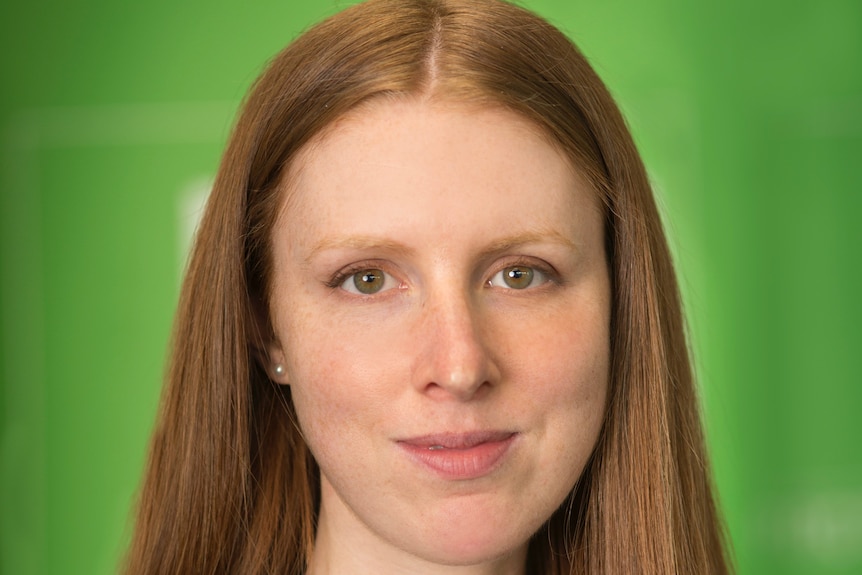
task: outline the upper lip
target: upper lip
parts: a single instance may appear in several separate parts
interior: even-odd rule
[[[516,434],[512,431],[496,430],[489,430],[485,431],[474,431],[459,433],[435,433],[408,438],[399,440],[398,442],[417,447],[441,447],[451,449],[467,449],[485,443],[504,441]]]

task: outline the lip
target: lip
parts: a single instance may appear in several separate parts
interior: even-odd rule
[[[477,432],[432,434],[396,441],[412,460],[444,479],[453,480],[464,480],[475,479],[488,475],[499,466],[517,437],[517,433],[510,431],[475,431]]]

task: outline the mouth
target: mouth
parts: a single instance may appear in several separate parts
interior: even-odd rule
[[[476,479],[490,474],[500,466],[508,453],[518,434],[510,431],[479,431],[477,432],[432,434],[401,440],[396,442],[410,458],[421,467],[444,479],[451,480],[463,480]]]

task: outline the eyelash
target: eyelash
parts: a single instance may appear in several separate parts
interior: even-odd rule
[[[526,267],[537,271],[545,277],[545,281],[540,284],[524,289],[535,289],[545,284],[550,283],[558,285],[562,284],[559,274],[555,268],[549,264],[524,257],[520,257],[509,261],[499,267],[482,283],[487,287],[496,275],[507,268],[518,267]],[[352,276],[358,273],[369,270],[380,270],[389,275],[384,266],[374,261],[366,261],[353,264],[336,272],[325,284],[329,289],[339,289]],[[513,288],[512,291],[520,291]]]

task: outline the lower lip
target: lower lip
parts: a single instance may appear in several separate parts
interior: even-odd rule
[[[503,440],[484,442],[468,448],[459,449],[455,448],[430,449],[426,446],[419,446],[403,442],[399,444],[413,460],[426,467],[442,478],[450,480],[466,480],[479,478],[488,475],[499,466],[515,440],[516,434],[512,434]]]

